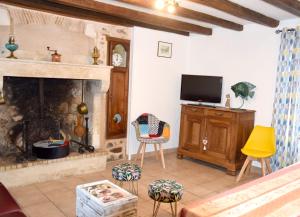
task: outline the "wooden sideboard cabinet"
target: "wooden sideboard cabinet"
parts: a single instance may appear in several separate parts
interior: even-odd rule
[[[180,134],[179,147],[177,151],[177,154],[180,159],[186,156],[208,162],[226,168],[228,174],[235,175],[237,170],[241,168],[245,158],[241,153],[241,149],[247,140],[254,126],[255,111],[249,110],[218,108],[209,107],[194,105],[182,105],[181,112]]]

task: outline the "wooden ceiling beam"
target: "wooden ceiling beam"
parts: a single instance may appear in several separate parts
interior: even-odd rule
[[[270,17],[266,16],[262,14],[247,8],[235,3],[228,0],[190,0],[190,1],[204,5],[225,12],[234,16],[254,22],[260,24],[270,27],[276,27],[279,25],[279,21]],[[272,1],[274,0],[269,0]]]
[[[126,26],[128,27],[137,26],[158,30],[174,33],[187,36],[190,35],[188,31],[181,30],[179,29],[169,28],[166,26],[158,26],[150,24],[143,23],[136,20],[130,20],[110,15],[103,13],[91,11],[84,9],[77,8],[46,1],[44,0],[0,0],[0,2],[12,5],[29,9],[32,9],[45,12],[53,13],[64,16],[95,21],[98,22],[102,22],[110,24]]]
[[[115,17],[97,13],[86,13],[89,11],[84,10],[76,9],[66,6],[60,5],[53,3],[46,2],[42,0],[29,0],[31,1],[23,0],[0,0],[1,3],[3,3],[14,6],[41,11],[43,12],[54,13],[58,15],[66,16],[75,18],[84,19],[103,22],[110,24],[117,24],[124,26],[130,27],[134,26],[124,20],[120,20],[120,19]],[[86,14],[83,13],[85,12]]]
[[[189,23],[180,21],[173,19],[147,13],[126,8],[100,2],[92,0],[46,0],[49,2],[55,3],[72,7],[105,14],[110,15],[144,24],[149,25],[155,26],[159,28],[166,28],[175,30],[191,32],[201,34],[208,35],[212,35],[212,29]]]
[[[296,0],[262,0],[274,6],[286,11],[299,17],[300,17],[300,2]]]
[[[213,16],[200,12],[192,10],[178,6],[174,15],[178,16],[208,23],[212,24],[226,28],[238,31],[242,31],[244,26],[230,21]],[[155,9],[154,4],[153,6],[154,1],[136,0],[118,0],[118,1],[142,7],[151,9]]]

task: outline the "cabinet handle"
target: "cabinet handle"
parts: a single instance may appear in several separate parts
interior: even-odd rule
[[[219,116],[223,116],[225,114],[223,113],[215,113],[215,115]]]
[[[202,140],[203,146],[203,150],[206,151],[207,150],[207,146],[208,140],[206,138]]]

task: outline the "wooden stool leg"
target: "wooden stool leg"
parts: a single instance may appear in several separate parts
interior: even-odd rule
[[[245,161],[239,174],[236,180],[236,182],[239,182],[241,178],[245,171],[245,170],[249,163],[250,159],[250,157],[248,156]]]
[[[175,208],[174,206],[174,210],[172,204],[173,203],[170,203],[172,215],[172,217],[177,217],[177,202],[174,202]]]
[[[129,181],[130,188],[130,192],[133,194],[135,194],[135,190],[133,181]]]
[[[156,158],[158,160],[159,159],[158,152],[157,144],[153,144],[154,146]]]
[[[271,159],[267,158],[265,160],[268,173],[268,174],[272,173],[272,169],[270,164],[270,160]]]
[[[141,150],[143,146],[143,143],[140,143],[136,156],[135,161],[137,161],[140,155]]]
[[[146,147],[146,143],[143,143],[142,151],[141,162],[141,167],[143,167],[144,157]]]
[[[261,162],[261,166],[262,176],[265,176],[266,174],[265,166],[265,162],[264,158],[261,158],[260,161]]]
[[[130,188],[129,188],[131,193],[135,195],[138,195],[138,181],[129,181]]]
[[[165,164],[163,151],[162,146],[163,145],[159,144],[160,152],[162,165],[165,170]]]
[[[155,216],[156,206],[156,201],[154,199],[153,211],[153,215],[152,216],[154,217]]]
[[[160,202],[158,202],[154,201],[154,208],[153,213],[153,217],[156,217],[157,216],[160,205]],[[157,202],[157,207],[156,205]]]

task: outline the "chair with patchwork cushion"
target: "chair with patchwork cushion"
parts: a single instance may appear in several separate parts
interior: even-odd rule
[[[181,200],[183,193],[183,186],[179,183],[173,180],[169,180],[161,179],[153,182],[149,185],[148,190],[148,194],[150,198],[154,200],[153,213],[153,217],[156,217],[161,203],[169,203],[171,207],[172,215],[172,217],[177,217],[177,202]],[[174,202],[174,206],[173,208],[173,204]]]
[[[140,154],[141,156],[141,167],[143,166],[144,156],[146,148],[146,144],[153,144],[154,146],[156,157],[158,160],[158,149],[160,150],[159,151],[163,168],[165,168],[165,164],[162,146],[162,143],[166,143],[169,140],[170,136],[170,128],[169,124],[163,121],[161,121],[156,117],[152,114],[146,113],[144,113],[135,120],[132,124],[135,128],[136,134],[137,139],[140,143],[136,157],[136,161],[138,158]]]

